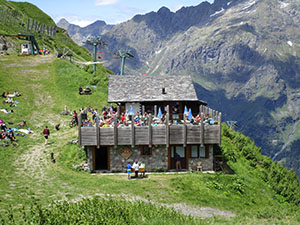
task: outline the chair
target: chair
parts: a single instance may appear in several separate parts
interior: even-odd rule
[[[203,167],[202,169],[202,164],[199,160],[199,162],[197,162],[197,171],[201,171],[202,173]]]

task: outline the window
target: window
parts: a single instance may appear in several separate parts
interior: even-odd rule
[[[148,146],[141,146],[141,155],[147,155],[145,156],[149,155],[148,156],[152,155],[152,148],[151,148]]]
[[[175,153],[177,153],[181,158],[185,158],[186,157],[185,154],[185,148],[182,146],[171,146],[171,158],[174,158],[175,157]]]
[[[200,158],[206,158],[206,151],[205,146],[203,146],[201,147],[200,145]]]
[[[209,156],[209,145],[203,146],[202,147],[199,145],[192,145],[191,148],[190,154],[190,158],[208,158]]]
[[[191,148],[191,158],[199,158],[199,146],[197,145],[192,145]]]

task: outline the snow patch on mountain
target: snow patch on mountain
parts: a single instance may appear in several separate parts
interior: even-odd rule
[[[222,9],[220,11],[216,11],[216,12],[210,15],[210,17],[216,16],[217,15],[225,11],[224,8],[220,8]]]
[[[286,8],[289,4],[290,3],[280,2],[279,1],[280,5],[280,9]]]
[[[287,41],[287,44],[292,47],[293,45],[294,44],[290,41]]]
[[[255,0],[253,1],[249,1],[245,7],[241,9],[243,10],[241,11],[247,10],[248,9],[256,3],[256,1]]]

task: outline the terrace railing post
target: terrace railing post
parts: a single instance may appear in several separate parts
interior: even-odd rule
[[[114,144],[115,148],[117,148],[118,142],[118,133],[117,124],[117,120],[115,116],[113,120],[114,120]]]
[[[222,134],[221,136],[222,128],[221,121],[222,117],[222,113],[219,113],[218,121],[219,129],[219,146],[221,146],[221,144]]]
[[[170,140],[170,131],[169,118],[169,114],[167,109],[166,120],[166,147],[169,148]]]
[[[97,117],[96,128],[97,142],[97,147],[99,150],[100,146],[100,130],[99,123],[100,119],[98,115]]]
[[[131,142],[131,146],[134,147],[135,147],[135,138],[134,123],[134,116],[131,116],[131,136],[132,134]]]
[[[186,115],[184,115],[184,119],[183,132],[183,146],[186,147],[187,141],[187,128],[186,119]]]
[[[82,114],[79,114],[78,129],[78,144],[80,148],[82,144],[81,137],[81,133],[82,119]]]
[[[205,146],[204,145],[204,115],[205,114],[201,113],[201,133],[200,131],[201,137],[201,147]]]
[[[154,116],[157,117],[157,105],[154,105]]]
[[[143,104],[142,106],[142,116],[144,116],[145,110],[145,106]]]
[[[117,116],[120,117],[120,106],[117,106]]]
[[[148,132],[149,146],[151,149],[152,145],[152,124],[151,126],[152,120],[152,114],[149,114],[148,128]]]

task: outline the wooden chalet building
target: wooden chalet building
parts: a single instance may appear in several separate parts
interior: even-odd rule
[[[88,158],[88,162],[91,172],[100,171],[125,172],[127,163],[136,160],[140,162],[144,161],[146,166],[146,171],[168,171],[175,169],[175,163],[174,156],[177,152],[181,157],[181,161],[182,169],[188,170],[192,169],[195,170],[198,162],[202,163],[203,170],[213,170],[214,152],[214,147],[221,144],[221,113],[206,107],[207,103],[199,100],[190,76],[172,76],[166,75],[162,76],[142,75],[135,76],[127,75],[109,75],[108,103],[116,103],[118,106],[118,115],[132,108],[135,114],[138,111],[142,116],[146,111],[149,115],[148,122],[146,126],[136,126],[133,121],[127,126],[122,126],[114,125],[110,127],[101,127],[97,124],[93,127],[79,127],[79,145],[86,147]],[[215,120],[215,124],[211,125],[202,120],[196,124],[189,123],[183,115],[185,106],[192,111],[194,117],[200,112],[203,118],[206,116]],[[158,109],[161,109],[162,113],[166,115],[166,123],[155,126],[150,122],[157,116]],[[81,115],[79,119],[81,125]]]

